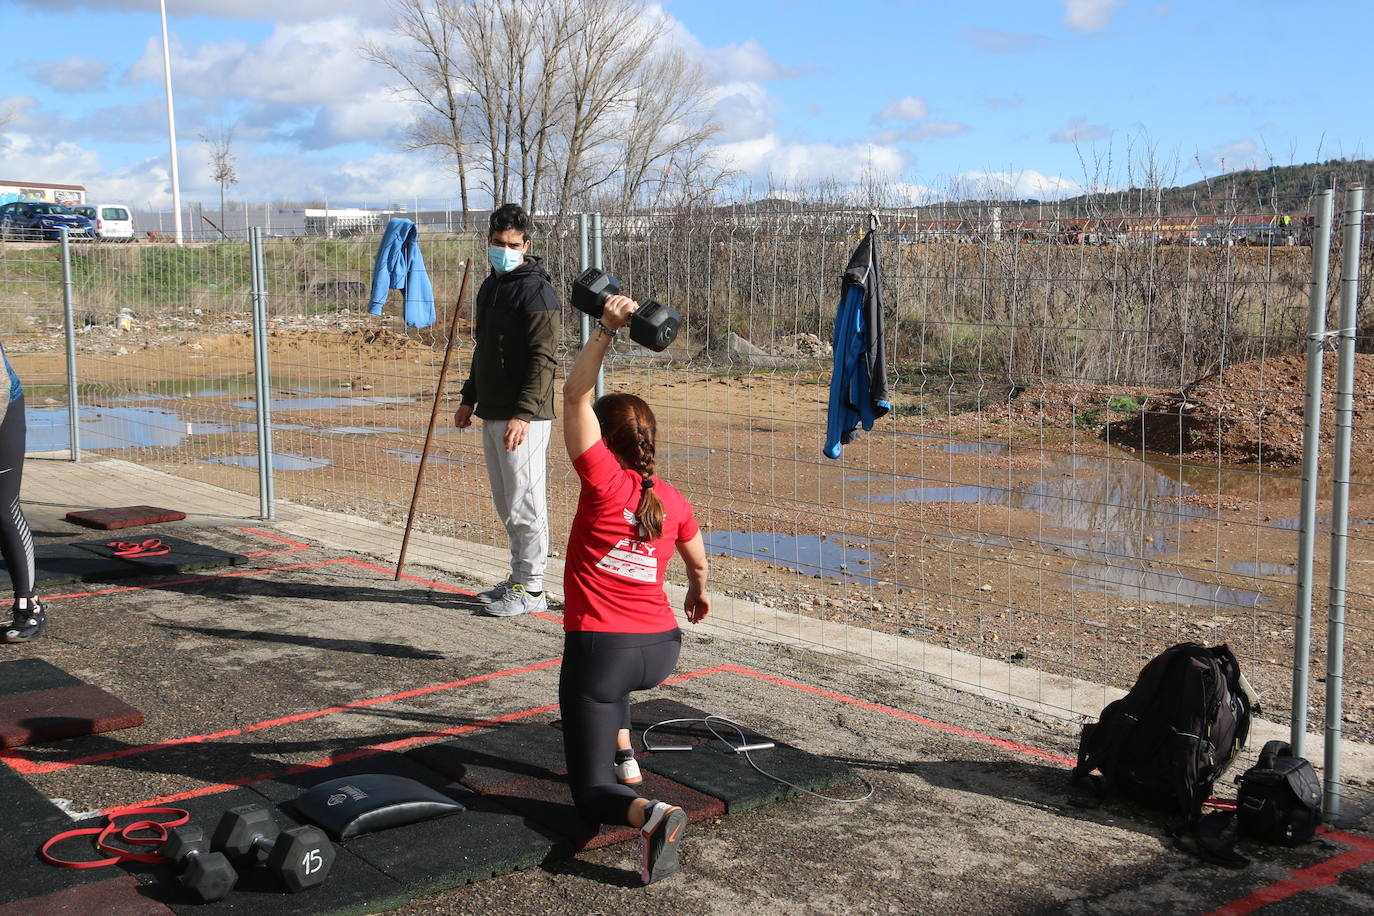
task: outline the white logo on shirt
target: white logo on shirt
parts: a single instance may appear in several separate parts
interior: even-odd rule
[[[623,514],[625,521],[633,527],[638,527],[638,520],[635,513],[628,509],[624,509]]]
[[[630,579],[643,582],[655,582],[657,574],[657,562],[654,557],[655,549],[653,545],[633,538],[621,538],[613,549],[596,564],[597,568]]]

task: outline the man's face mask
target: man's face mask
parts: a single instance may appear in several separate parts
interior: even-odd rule
[[[522,250],[514,249],[499,245],[490,245],[489,250],[489,261],[496,272],[504,274],[513,270],[523,262],[524,254]]]

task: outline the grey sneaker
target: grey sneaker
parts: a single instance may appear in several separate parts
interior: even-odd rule
[[[481,602],[490,604],[501,599],[515,582],[512,578],[508,577],[488,590],[478,593],[476,597]]]
[[[686,813],[682,808],[659,801],[651,801],[646,813],[646,819],[640,833],[640,839],[642,860],[641,879],[645,885],[677,872],[680,866],[678,846],[688,819]]]
[[[481,610],[483,614],[499,617],[511,617],[534,612],[546,612],[548,608],[547,594],[542,592],[537,597],[532,595],[519,582],[510,586],[500,598],[489,603]]]

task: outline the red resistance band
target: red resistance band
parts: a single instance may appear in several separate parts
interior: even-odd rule
[[[154,537],[141,542],[109,541],[106,546],[112,548],[116,557],[127,558],[134,558],[160,556],[170,553],[171,548],[159,539]]]
[[[167,840],[168,829],[188,823],[190,815],[183,809],[168,807],[129,808],[109,813],[109,822],[102,827],[80,828],[57,834],[44,842],[40,850],[40,857],[48,864],[64,868],[86,869],[115,865],[125,861],[156,863],[165,862],[165,857],[158,853],[141,853],[111,845],[111,840],[138,846],[160,846]],[[78,836],[95,836],[94,846],[101,852],[108,854],[108,859],[73,861],[58,858],[49,851],[56,844]],[[138,818],[122,826],[118,822],[119,818]],[[162,821],[151,819],[158,816],[171,816],[168,820]]]

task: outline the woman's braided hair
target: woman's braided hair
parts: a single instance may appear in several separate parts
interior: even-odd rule
[[[644,400],[632,394],[617,393],[604,396],[594,403],[593,408],[599,422],[604,441],[623,466],[639,473],[641,477],[641,496],[635,513],[647,540],[656,540],[662,535],[664,520],[663,504],[653,488],[655,465],[656,420],[651,409]]]

